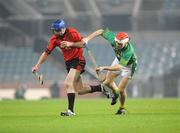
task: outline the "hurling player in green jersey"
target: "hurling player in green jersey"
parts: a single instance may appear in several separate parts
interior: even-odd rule
[[[120,106],[116,114],[118,115],[122,115],[125,114],[125,106],[126,94],[125,90],[127,86],[129,81],[132,77],[136,69],[137,65],[137,58],[132,43],[130,43],[128,34],[124,32],[120,32],[116,34],[108,29],[104,30],[103,29],[99,29],[83,39],[86,43],[95,37],[100,36],[107,40],[110,44],[112,47],[114,51],[116,56],[114,60],[111,65],[112,66],[103,66],[99,67],[96,69],[97,71],[108,70],[106,77],[106,78],[103,82],[103,84],[107,86],[111,89],[113,90],[115,96],[114,97],[112,100],[111,105],[117,104],[116,103],[119,96],[120,105]],[[118,85],[116,85],[115,80],[120,74],[121,78],[121,79]],[[119,93],[120,94],[120,98],[119,95]]]

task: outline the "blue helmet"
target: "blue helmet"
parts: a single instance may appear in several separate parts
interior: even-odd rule
[[[52,30],[59,31],[63,28],[67,28],[66,27],[65,21],[61,19],[58,19],[52,23],[51,28]]]

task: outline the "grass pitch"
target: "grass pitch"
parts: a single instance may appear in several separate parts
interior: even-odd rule
[[[127,114],[124,116],[118,116],[114,115],[118,108],[118,104],[114,106],[110,106],[110,100],[106,99],[76,99],[75,111],[78,116],[72,117],[63,117],[59,116],[59,112],[66,109],[67,101],[63,99],[58,100],[51,100],[29,101],[20,100],[8,101],[0,101],[0,133],[64,133],[180,133],[180,99],[127,99]]]

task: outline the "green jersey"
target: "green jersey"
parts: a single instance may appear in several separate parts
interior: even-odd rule
[[[128,45],[122,49],[120,49],[116,46],[115,41],[114,42],[115,36],[116,34],[113,32],[107,29],[102,33],[102,37],[106,39],[111,45],[112,46],[116,56],[119,61],[119,64],[126,67],[126,66],[130,66],[131,65],[133,70],[133,74],[135,70],[137,65],[137,57],[135,53],[134,48],[132,44],[133,43],[128,42]]]

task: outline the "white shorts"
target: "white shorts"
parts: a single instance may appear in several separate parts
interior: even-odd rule
[[[131,66],[126,66],[128,67],[123,67],[122,70],[118,71],[110,71],[116,74],[121,76],[122,77],[126,77],[131,78]],[[115,58],[111,65],[111,66],[118,65],[119,64],[119,60],[116,58]]]

